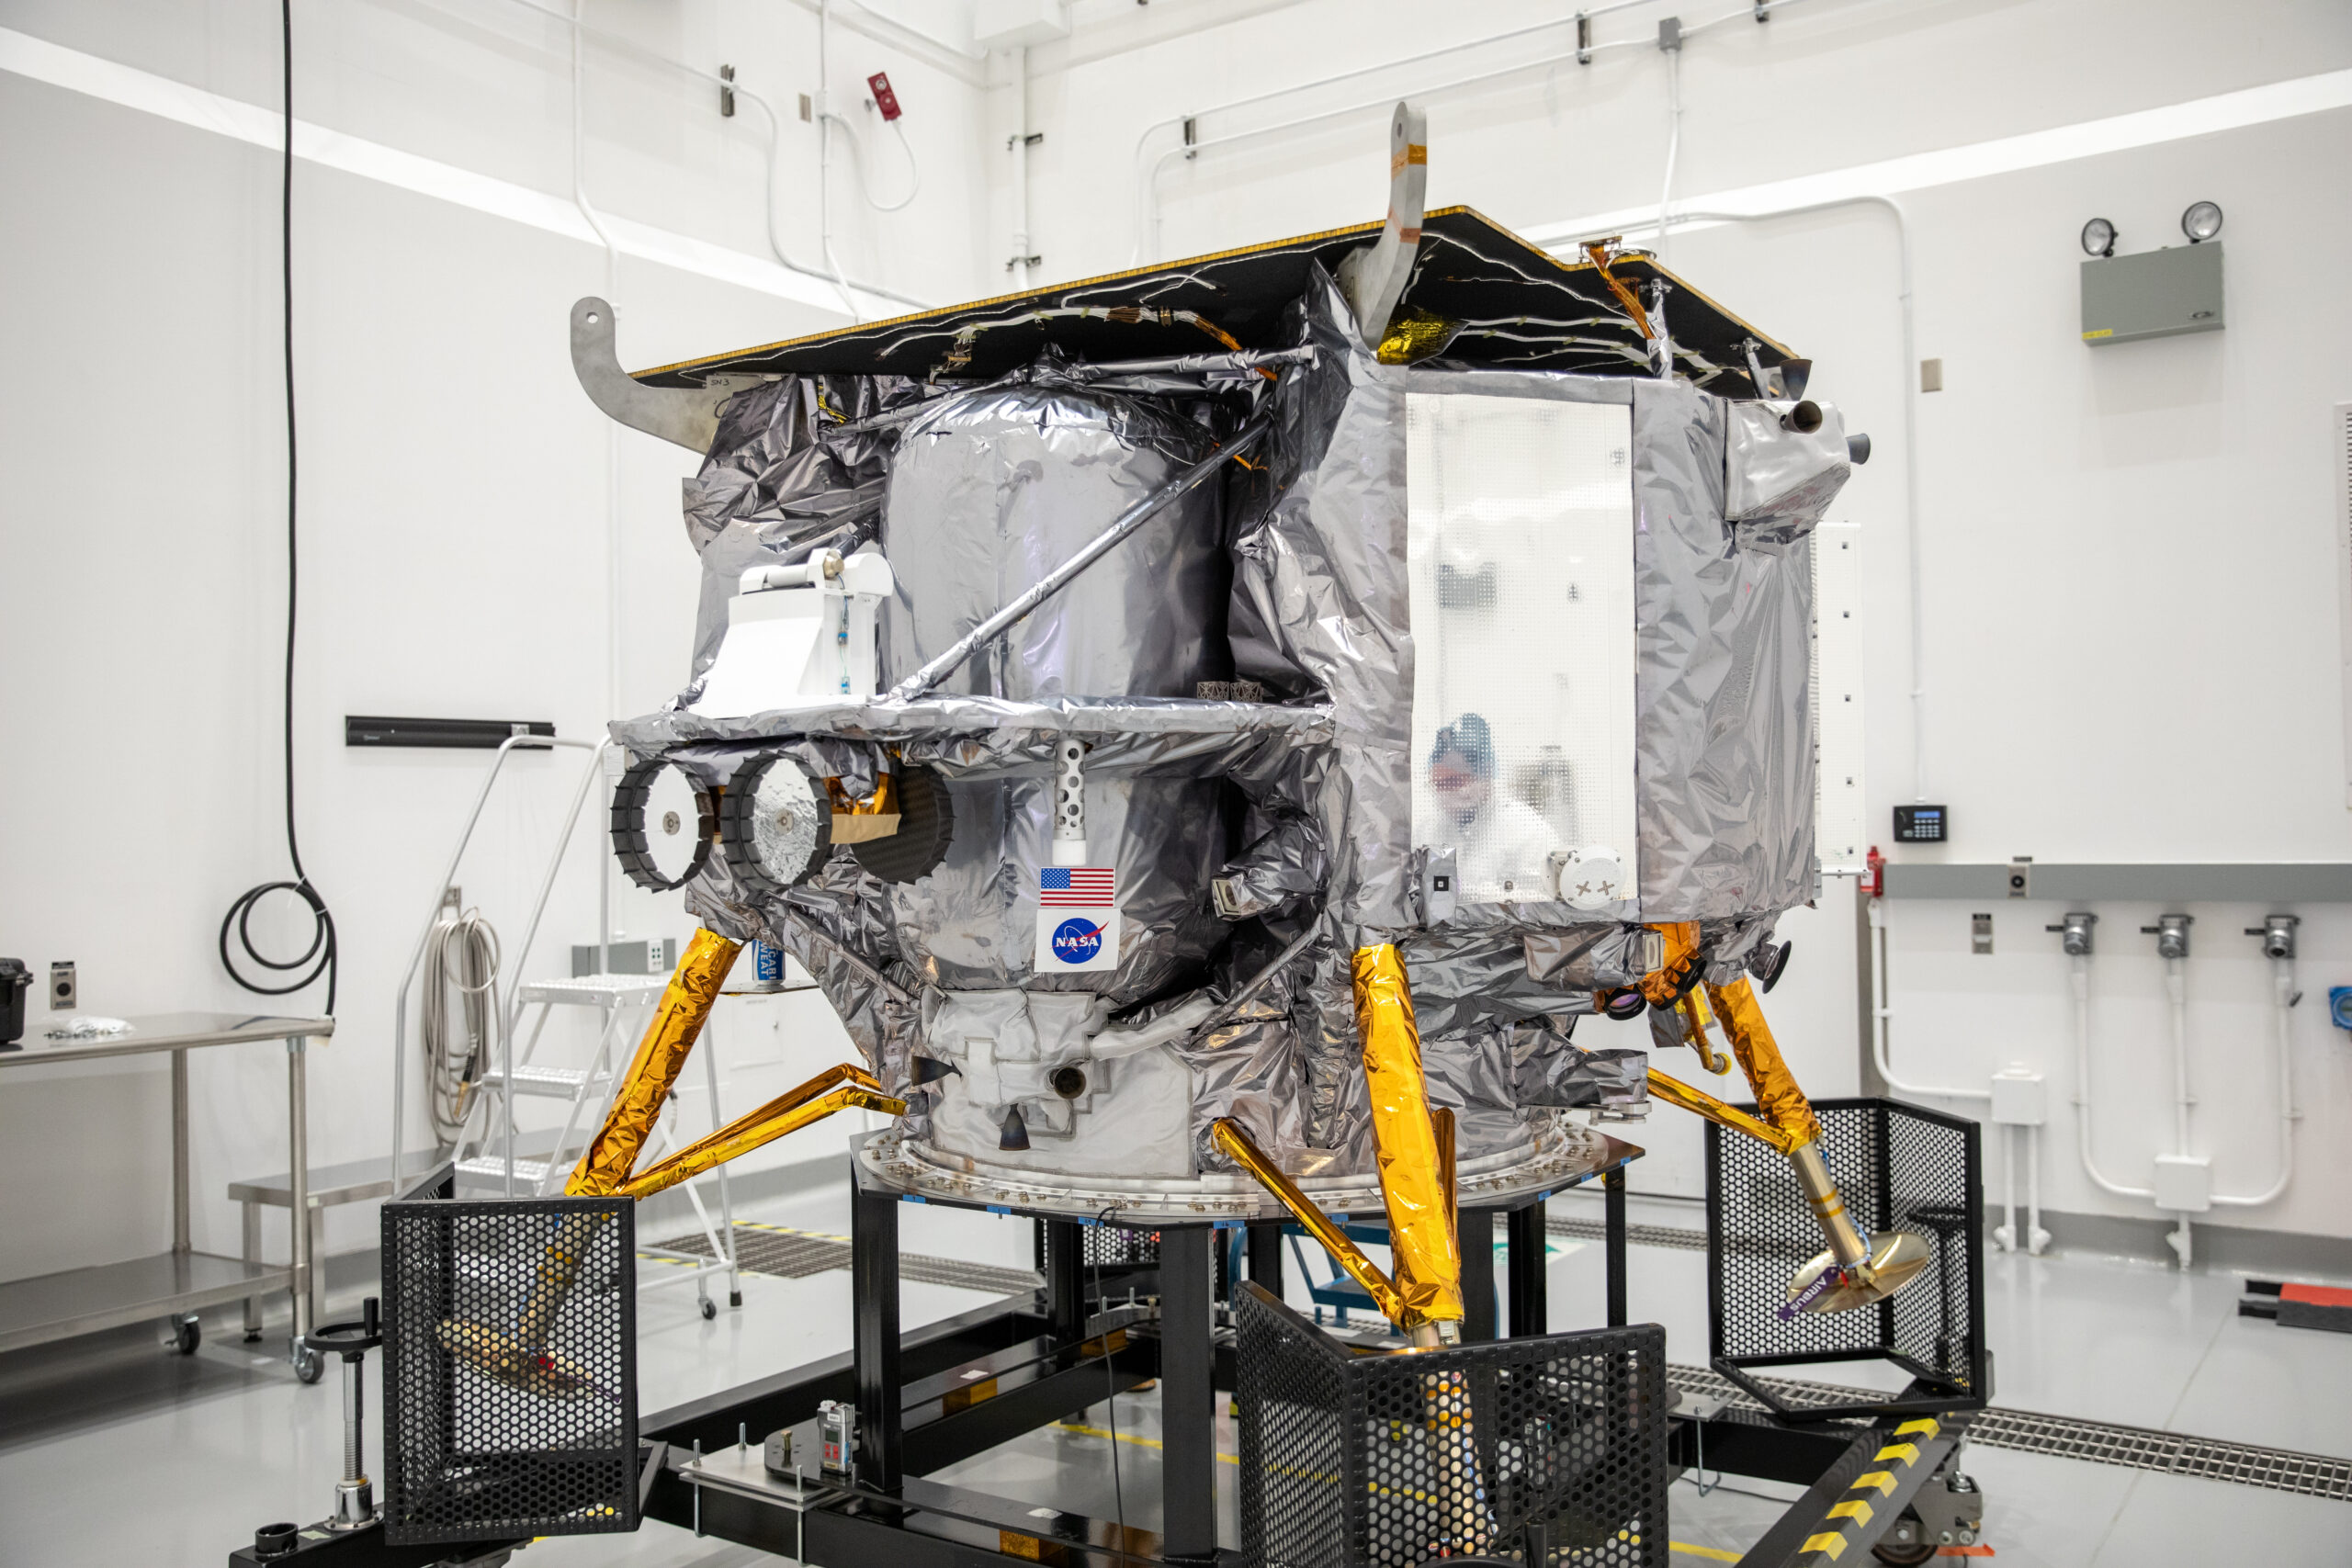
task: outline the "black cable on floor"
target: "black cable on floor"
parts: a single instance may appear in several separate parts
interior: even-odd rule
[[[262,996],[288,996],[324,978],[327,986],[325,1013],[334,1013],[339,953],[333,916],[303,869],[296,830],[293,734],[293,703],[299,577],[297,516],[297,439],[293,339],[292,179],[293,153],[291,0],[281,0],[283,150],[281,179],[281,269],[287,459],[287,605],[282,737],[287,847],[294,873],[292,880],[272,880],[248,889],[232,902],[224,917],[217,942],[225,971],[244,989]],[[306,951],[289,962],[270,959],[255,948],[249,923],[254,907],[263,897],[279,891],[293,893],[310,908],[314,931]],[[281,975],[300,973],[285,985],[267,985],[241,973],[230,952],[230,937],[232,928],[247,962]]]
[[[1121,1532],[1121,1545],[1126,1541],[1124,1510],[1124,1500],[1115,1413],[1115,1372],[1109,1338],[1110,1331],[1106,1326],[1102,1338],[1106,1373],[1106,1413],[1111,1439],[1116,1515]],[[1101,1279],[1101,1261],[1099,1256],[1091,1262],[1096,1311],[1107,1314],[1107,1303],[1103,1298]],[[1113,1208],[1106,1207],[1097,1223],[1113,1212]],[[1079,1245],[1084,1246],[1082,1231],[1078,1238]]]

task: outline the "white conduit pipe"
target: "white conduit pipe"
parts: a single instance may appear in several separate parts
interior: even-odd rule
[[[1012,159],[1012,252],[1011,270],[1015,292],[1026,290],[1031,283],[1029,220],[1030,203],[1028,186],[1028,53],[1025,45],[1012,51],[1014,80],[1013,128],[1009,149]]]
[[[2286,1192],[2293,1174],[2294,1125],[2297,1116],[2294,1102],[2291,1066],[2291,1010],[2297,999],[2292,959],[2273,958],[2273,1030],[2276,1047],[2280,1143],[2278,1176],[2271,1186],[2257,1195],[2236,1196],[2216,1193],[2210,1200],[2216,1205],[2251,1207],[2272,1203]]]
[[[2190,1106],[2186,1024],[2185,959],[2170,958],[2165,960],[2165,977],[2175,1071],[2176,1154],[2186,1156],[2190,1153]],[[2193,1242],[2188,1213],[2177,1211],[2175,1229],[2166,1239],[2177,1253],[2181,1269],[2187,1269],[2193,1261]]]
[[[1872,1043],[1872,1061],[1882,1079],[1892,1089],[1906,1094],[1990,1101],[1992,1091],[1917,1084],[1898,1077],[1889,1062],[1889,1032],[1890,1020],[1887,929],[1883,900],[1873,897],[1869,907],[1869,921],[1874,935],[1872,949],[1872,981],[1874,1032]]]
[[[2154,1189],[2133,1188],[2113,1180],[2099,1170],[2093,1156],[2093,1101],[2090,1066],[2090,1037],[2088,991],[2088,955],[2072,957],[2070,980],[2075,1015],[2075,1101],[2080,1158],[2083,1168],[2098,1187],[2112,1195],[2142,1200],[2154,1199]]]
[[[781,148],[782,124],[772,105],[752,89],[640,47],[626,38],[581,24],[573,16],[536,0],[510,0],[514,3],[560,22],[573,29],[576,38],[584,37],[616,52],[651,63],[717,88],[729,90],[760,110],[769,128],[764,185],[765,235],[775,261],[786,270],[835,283],[831,273],[794,261],[781,243],[776,227],[775,188]],[[921,309],[928,308],[928,301],[867,282],[854,282],[854,287],[863,292]],[[814,9],[816,0],[810,0],[806,8]]]
[[[819,84],[815,107],[820,131],[820,253],[853,322],[862,322],[864,319],[832,248],[830,196],[831,143],[834,118],[830,110],[829,64],[830,0],[823,0],[819,8],[819,42],[818,52]]]
[[[1502,77],[1623,49],[1657,47],[1653,37],[1613,40],[1481,71],[1443,83],[1387,94],[1381,97],[1175,147],[1161,153],[1140,176],[1138,229],[1130,264],[1141,264],[1147,243],[1156,254],[1161,247],[1157,194],[1158,176],[1172,159],[1193,159],[1204,151],[1273,135],[1362,113],[1388,113],[1401,96],[1420,99]],[[1138,135],[1134,158],[1140,163],[1146,143],[1156,133],[1211,116],[1498,42],[1628,8],[1650,0],[1617,0],[1611,4],[1588,7],[1578,13],[1420,54],[1356,69],[1153,121]],[[1728,21],[1757,18],[1759,7],[1751,4],[1682,28],[1683,39]],[[1760,9],[1768,14],[1796,0],[1765,0]]]

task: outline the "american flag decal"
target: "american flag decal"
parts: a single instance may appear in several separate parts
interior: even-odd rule
[[[1039,872],[1040,906],[1105,908],[1115,904],[1115,872],[1113,868],[1046,867]]]

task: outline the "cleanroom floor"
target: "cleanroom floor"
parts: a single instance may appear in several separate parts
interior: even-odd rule
[[[190,1359],[162,1354],[153,1329],[128,1329],[0,1358],[0,1564],[186,1564],[214,1568],[258,1523],[325,1513],[341,1456],[336,1368],[317,1387],[300,1385],[282,1360],[240,1343],[234,1309],[207,1314],[205,1345]],[[1987,1291],[1999,1405],[2352,1457],[2352,1337],[2293,1330],[2235,1315],[2238,1279],[2080,1254],[2039,1258],[1994,1255]],[[2102,1568],[2214,1562],[2339,1567],[2352,1558],[2352,1503],[1976,1445],[1965,1462],[1986,1490],[1987,1537],[2001,1562],[2022,1568]],[[701,1321],[691,1289],[652,1292],[639,1301],[641,1403],[651,1411],[848,1348],[849,1274],[836,1270],[796,1280],[746,1275],[744,1309]],[[1102,1406],[969,1461],[941,1477],[1021,1498],[1157,1525],[1158,1406],[1150,1393],[1120,1397],[1114,1417]],[[1671,1530],[1676,1562],[1731,1562],[1768,1527],[1798,1489],[1734,1478],[1703,1495],[1690,1476],[1675,1484]],[[634,1536],[541,1540],[518,1562],[551,1568],[729,1568],[772,1558],[651,1523]],[[1628,1251],[1633,1316],[1664,1323],[1675,1361],[1705,1364],[1704,1254],[1641,1246]],[[901,1211],[906,1250],[1025,1268],[1032,1254],[1027,1223],[912,1205]],[[1600,1321],[1600,1246],[1555,1237],[1549,1267],[1553,1325],[1563,1329]],[[767,1204],[745,1217],[836,1233],[848,1229],[845,1187]],[[910,1327],[984,1303],[977,1292],[908,1282],[902,1319]],[[1696,1207],[1635,1200],[1635,1222],[1694,1227]],[[1232,1464],[1219,1463],[1221,1529],[1233,1532]],[[1599,1203],[1561,1198],[1556,1212],[1597,1218]],[[354,1303],[367,1282],[338,1279],[336,1308]],[[1220,1420],[1220,1450],[1232,1453],[1230,1423]],[[1833,1382],[1862,1381],[1842,1368],[1823,1370]]]

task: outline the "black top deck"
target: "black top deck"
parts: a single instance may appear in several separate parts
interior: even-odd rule
[[[922,379],[989,379],[1033,361],[1047,344],[1093,363],[1284,345],[1283,310],[1306,289],[1312,261],[1335,273],[1345,254],[1376,236],[1383,225],[1373,222],[902,316],[637,372],[637,379],[654,386],[697,386],[713,375],[799,373],[895,374]],[[1401,305],[1464,324],[1442,353],[1449,361],[1476,367],[1630,376],[1652,375],[1645,335],[1611,277],[1647,308],[1654,278],[1669,284],[1665,313],[1680,370],[1721,393],[1752,396],[1742,344],[1753,338],[1761,365],[1777,367],[1793,354],[1641,253],[1619,254],[1604,271],[1589,259],[1567,261],[1553,256],[1467,207],[1452,207],[1425,216],[1418,265]]]

